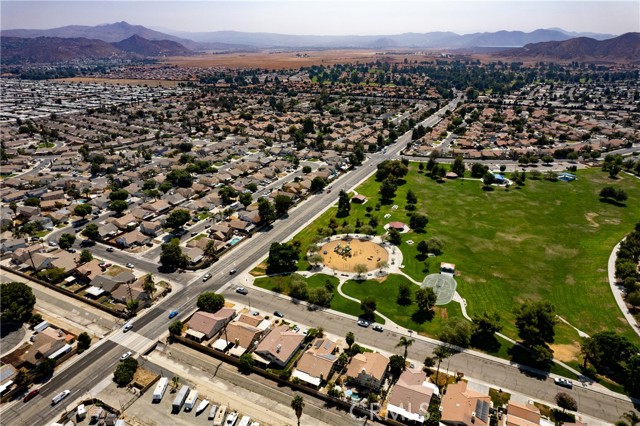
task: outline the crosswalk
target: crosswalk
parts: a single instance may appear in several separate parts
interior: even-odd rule
[[[150,346],[153,341],[133,331],[130,331],[126,333],[120,331],[108,339],[119,344],[128,349],[134,352],[140,352]]]

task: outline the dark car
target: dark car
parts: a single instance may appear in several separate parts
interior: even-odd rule
[[[233,269],[229,271],[229,275],[232,275],[236,273],[238,271],[235,269]]]
[[[24,396],[23,401],[25,403],[32,399],[39,394],[40,390],[41,389],[34,389],[32,390]]]
[[[274,316],[281,318],[285,317],[284,316],[284,313],[280,311],[275,311],[274,314]]]

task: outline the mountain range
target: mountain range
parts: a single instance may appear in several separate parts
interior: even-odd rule
[[[451,32],[406,33],[395,35],[376,35],[360,36],[350,35],[328,36],[291,35],[272,33],[257,33],[230,31],[200,32],[160,32],[138,25],[132,25],[124,22],[94,26],[75,25],[43,30],[23,29],[1,30],[0,36],[28,38],[43,37],[78,38],[97,39],[111,43],[121,41],[135,35],[148,40],[169,40],[179,43],[192,50],[252,50],[270,48],[305,48],[310,49],[351,48],[465,48],[490,46],[507,47],[520,47],[526,44],[548,41],[562,41],[575,37],[586,36],[600,40],[608,39],[615,36],[608,34],[598,34],[568,33],[559,29],[539,29],[529,33],[520,31],[505,31],[476,33],[461,35]]]
[[[573,60],[603,62],[640,62],[640,33],[630,33],[616,37],[604,34],[569,33],[560,29],[540,29],[529,33],[520,31],[500,31],[460,35],[450,32],[407,33],[395,35],[347,36],[312,36],[228,31],[179,33],[168,34],[141,26],[119,22],[97,26],[69,26],[45,30],[12,29],[0,31],[0,45],[3,63],[32,62],[58,62],[79,59],[130,58],[191,55],[198,51],[254,51],[262,49],[381,49],[456,49],[464,51],[482,51],[509,58],[537,58],[547,60]]]

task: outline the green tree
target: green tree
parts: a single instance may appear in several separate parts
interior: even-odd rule
[[[280,194],[275,196],[274,201],[275,210],[277,216],[281,216],[287,213],[292,204],[291,198],[285,195]]]
[[[178,229],[182,227],[186,223],[190,220],[191,216],[189,210],[179,209],[174,209],[170,214],[165,221],[165,227],[173,229]]]
[[[407,192],[406,197],[407,204],[417,204],[418,200],[417,197],[413,191],[409,189]]]
[[[200,294],[197,301],[197,307],[201,310],[208,312],[214,313],[218,311],[223,307],[225,303],[225,299],[222,295],[212,292],[205,292]]]
[[[465,348],[469,346],[471,338],[472,330],[471,323],[461,318],[448,318],[445,323],[442,330],[439,335],[439,339],[446,343]]]
[[[356,264],[354,267],[354,273],[355,271],[358,275],[358,277],[360,277],[368,272],[368,268],[366,264]]]
[[[495,184],[495,177],[492,172],[487,171],[483,176],[482,180],[483,184],[486,187],[490,187],[494,182]]]
[[[260,218],[260,223],[264,225],[270,224],[275,220],[276,216],[276,211],[274,206],[269,199],[263,197],[258,200],[258,210]]]
[[[239,359],[239,367],[240,371],[246,374],[251,372],[254,365],[254,361],[253,357],[250,353],[246,353],[242,355],[241,355]]]
[[[555,307],[549,301],[539,301],[535,302],[524,302],[515,309],[516,321],[516,325],[518,329],[520,338],[522,338],[525,345],[532,346],[536,344],[540,344],[553,343],[555,334],[554,327],[556,323]]]
[[[82,218],[83,218],[91,213],[92,209],[92,207],[88,204],[86,204],[82,203],[84,204],[79,204],[74,207],[74,213]]]
[[[308,290],[307,283],[300,277],[294,274],[294,278],[291,281],[289,285],[289,290],[288,295],[293,298],[299,300],[307,300],[308,296]]]
[[[571,396],[565,392],[558,392],[555,397],[556,404],[563,409],[563,413],[567,410],[573,411],[577,411],[577,403],[575,399]]]
[[[365,297],[361,302],[361,309],[363,312],[363,317],[372,320],[374,319],[375,309],[376,311],[377,305],[376,300],[372,297]]]
[[[429,252],[429,247],[426,242],[427,241],[421,240],[417,245],[417,247],[416,247],[418,251],[422,256],[424,259]]]
[[[177,187],[190,188],[193,183],[193,178],[190,173],[186,170],[182,169],[183,170],[173,170],[167,174],[166,179],[173,187]]]
[[[173,322],[169,325],[168,331],[169,331],[171,335],[180,336],[184,327],[184,325],[181,320],[177,320]]]
[[[308,295],[308,301],[313,304],[318,306],[325,307],[330,307],[330,304],[333,297],[333,293],[327,289],[323,287],[313,288],[309,290]]]
[[[174,270],[180,267],[184,267],[187,262],[187,257],[183,254],[181,249],[179,245],[179,240],[175,238],[168,243],[162,244],[161,247],[160,263],[164,269]]]
[[[399,286],[398,290],[398,294],[396,300],[397,304],[404,306],[411,304],[411,288],[409,283],[402,281]]]
[[[274,242],[270,245],[267,271],[269,274],[276,273],[288,272],[296,270],[297,265],[300,255],[300,251],[296,246],[291,243],[282,243]]]
[[[321,191],[327,186],[328,182],[323,178],[319,176],[317,176],[312,179],[310,189],[311,192],[316,192]]]
[[[389,229],[388,232],[388,241],[392,244],[397,246],[401,244],[402,240],[400,233],[395,229]]]
[[[394,199],[397,188],[397,185],[395,180],[387,178],[388,179],[383,180],[380,186],[379,193],[381,196],[382,200],[386,201],[390,201]]]
[[[404,347],[404,352],[403,359],[406,361],[408,353],[408,348],[413,344],[415,340],[404,336],[401,336],[399,341],[397,345],[394,347]]]
[[[345,217],[349,216],[351,205],[349,197],[347,193],[342,189],[339,194],[338,205],[336,216],[339,217]]]
[[[91,338],[88,333],[84,332],[82,332],[82,333],[78,335],[77,344],[79,349],[83,351],[89,348],[91,344]]]
[[[435,293],[431,287],[417,289],[415,293],[416,303],[420,311],[426,313],[431,311],[435,305],[437,298]]]
[[[474,314],[472,318],[474,323],[473,330],[474,334],[485,336],[492,335],[502,330],[501,318],[498,312],[494,310],[495,311],[487,312],[486,311],[481,314]]]
[[[145,276],[143,284],[143,290],[150,296],[152,296],[155,291],[155,285],[153,276],[150,272]]]
[[[43,270],[42,270],[37,273],[38,277],[51,283],[54,284],[60,283],[67,275],[66,270],[60,267],[55,267]]]
[[[25,198],[24,205],[26,206],[35,207],[39,207],[40,205],[40,199],[36,197],[30,197],[26,199]]]
[[[253,200],[252,194],[248,192],[244,192],[240,194],[238,199],[241,204],[246,207],[252,204]]]
[[[348,332],[345,338],[345,342],[347,343],[349,349],[351,347],[355,341],[355,336],[353,332]]]
[[[116,368],[114,375],[114,382],[120,387],[128,385],[133,379],[138,367],[138,361],[134,358],[130,357],[121,362]]]
[[[303,397],[299,395],[295,395],[291,402],[291,406],[294,411],[297,418],[297,422],[298,426],[300,426],[300,419],[305,405]]]
[[[109,208],[115,212],[119,215],[123,213],[128,207],[128,205],[126,201],[120,200],[115,200],[110,203]]]
[[[383,181],[389,177],[390,177],[394,180],[401,179],[406,176],[408,172],[408,168],[402,161],[398,160],[385,160],[378,164],[376,174],[376,181]]]
[[[463,158],[462,156],[456,156],[456,157],[453,164],[451,168],[451,171],[455,173],[460,177],[464,177],[465,167],[464,163]]]
[[[45,377],[52,375],[55,369],[56,365],[56,361],[52,359],[47,358],[40,361],[36,366],[36,374],[40,376]]]
[[[389,368],[391,375],[397,378],[406,368],[406,359],[400,355],[394,354],[389,357]]]
[[[23,283],[17,282],[10,282],[8,283],[0,284],[0,319],[3,321],[22,323],[30,319],[36,300],[30,287]]]
[[[237,191],[231,187],[227,185],[224,185],[218,192],[221,198],[221,201],[223,205],[230,205],[235,199],[238,195]]]
[[[435,382],[437,386],[439,383],[439,372],[441,364],[443,360],[448,358],[453,355],[453,351],[447,346],[443,345],[440,345],[434,348],[433,353],[434,357],[438,360]]]
[[[411,216],[409,221],[409,225],[414,231],[419,232],[423,232],[425,227],[427,224],[429,220],[427,216],[423,214],[419,213],[413,213]]]
[[[80,256],[79,259],[81,263],[86,263],[91,261],[92,259],[93,261],[93,255],[91,251],[85,249],[80,252]]]
[[[112,191],[109,195],[109,199],[112,201],[117,201],[117,200],[121,201],[125,201],[129,196],[129,192],[123,189],[119,189],[121,190]]]
[[[426,242],[428,252],[433,253],[436,255],[440,255],[442,253],[443,243],[441,240],[435,237],[430,237]]]
[[[64,233],[59,237],[58,243],[61,249],[67,249],[72,247],[76,239],[76,236],[72,234]]]
[[[87,224],[82,233],[85,236],[92,240],[96,240],[100,238],[99,229],[97,225],[93,223],[88,223],[90,224]]]

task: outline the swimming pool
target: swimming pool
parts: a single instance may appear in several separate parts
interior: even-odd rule
[[[240,237],[235,237],[231,239],[229,243],[232,246],[236,245],[241,239]]]

